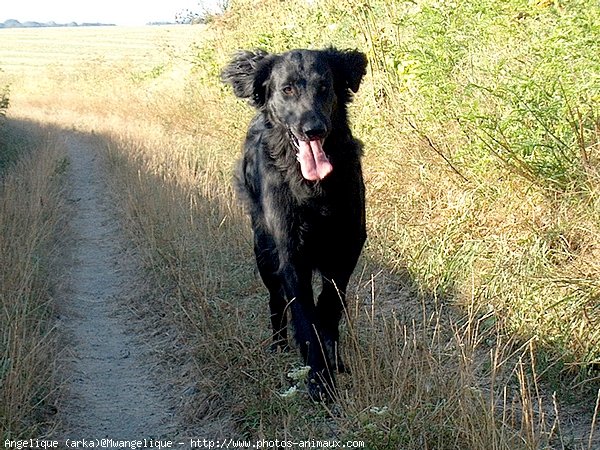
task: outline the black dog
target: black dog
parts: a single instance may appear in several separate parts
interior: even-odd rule
[[[222,73],[222,80],[231,86],[238,97],[247,98],[258,111],[247,132],[243,156],[236,175],[238,189],[250,213],[254,235],[254,248],[259,272],[270,294],[271,319],[274,332],[273,348],[287,347],[286,310],[290,307],[296,340],[306,364],[311,366],[309,389],[312,397],[330,396],[334,388],[333,370],[345,371],[338,350],[339,333],[338,327],[345,305],[345,291],[366,238],[365,219],[365,191],[361,168],[362,145],[352,136],[348,123],[347,106],[366,72],[367,61],[365,55],[357,51],[341,51],[331,48],[322,51],[296,50],[280,54],[268,54],[262,51],[245,51],[238,53]],[[313,271],[318,271],[322,278],[322,291],[315,306],[312,285]]]

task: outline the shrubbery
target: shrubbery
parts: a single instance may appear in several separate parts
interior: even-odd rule
[[[6,86],[0,92],[0,116],[5,116],[7,110],[9,105],[9,88],[10,87]]]
[[[0,115],[1,117],[5,116],[7,110],[9,106],[9,94],[10,90],[9,85],[5,85],[4,87],[0,88]],[[2,69],[0,69],[0,72],[2,72]]]

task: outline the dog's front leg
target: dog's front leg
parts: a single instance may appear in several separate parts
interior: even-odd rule
[[[297,212],[298,206],[290,202],[286,195],[287,190],[279,186],[275,185],[263,188],[264,195],[262,204],[263,208],[265,228],[275,243],[277,258],[279,263],[278,274],[286,299],[287,304],[291,312],[295,340],[305,363],[311,367],[309,389],[310,395],[317,400],[324,398],[331,397],[334,387],[334,380],[326,362],[322,335],[319,322],[317,318],[313,294],[312,283],[313,266],[302,239],[302,232],[298,227]]]
[[[280,272],[287,298],[290,304],[295,337],[305,363],[311,367],[310,376],[308,386],[311,397],[316,400],[321,400],[332,396],[334,388],[334,381],[333,376],[326,363],[322,334],[318,324],[311,283],[312,275],[312,270],[308,267],[289,262],[284,264]]]

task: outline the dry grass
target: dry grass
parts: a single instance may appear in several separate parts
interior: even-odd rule
[[[56,387],[53,383],[55,346],[55,333],[53,322],[52,288],[55,282],[53,268],[57,254],[58,226],[64,224],[61,189],[66,154],[60,143],[48,139],[49,134],[29,126],[3,123],[1,150],[10,147],[16,154],[12,163],[2,169],[0,176],[0,365],[0,435],[1,439],[40,435],[40,427],[50,420],[53,413]]]
[[[362,261],[363,278],[358,281],[351,298],[344,337],[346,358],[350,363],[351,375],[340,377],[340,396],[333,410],[310,403],[302,393],[305,386],[286,375],[298,367],[297,355],[270,355],[266,351],[271,340],[264,291],[253,271],[247,223],[233,203],[230,185],[223,183],[222,162],[202,157],[171,141],[172,154],[163,153],[165,143],[147,142],[141,136],[129,136],[111,145],[111,157],[121,192],[129,193],[124,200],[134,238],[145,251],[145,261],[160,291],[169,294],[156,297],[154,308],[166,312],[169,321],[176,324],[194,354],[194,373],[198,394],[190,406],[190,416],[198,420],[219,415],[219,411],[233,411],[239,418],[242,431],[257,439],[301,439],[307,436],[364,441],[372,448],[453,448],[490,449],[542,448],[557,437],[556,420],[553,409],[546,416],[541,395],[532,387],[538,375],[530,372],[532,361],[529,346],[520,347],[497,336],[485,322],[491,317],[474,314],[459,320],[455,314],[415,303],[419,296],[408,282],[371,273],[375,269],[374,262]],[[284,395],[292,385],[299,387],[298,395]]]
[[[334,409],[311,404],[303,394],[303,383],[291,379],[287,374],[299,366],[297,355],[271,355],[266,352],[270,339],[267,307],[262,286],[253,271],[249,226],[235,202],[229,179],[232,160],[237,150],[225,146],[223,137],[232,132],[227,120],[214,122],[210,116],[198,116],[195,122],[200,143],[165,132],[164,136],[148,140],[149,128],[122,133],[109,146],[119,192],[127,192],[124,203],[133,236],[143,250],[147,267],[160,290],[153,308],[167,312],[168,321],[175,323],[191,348],[198,394],[190,405],[189,415],[197,420],[218,416],[220,411],[234,412],[239,418],[242,430],[257,439],[299,439],[311,437],[364,440],[372,448],[507,448],[541,448],[557,436],[553,411],[548,417],[539,407],[542,397],[531,388],[537,375],[524,369],[532,364],[529,347],[503,341],[489,324],[490,314],[481,316],[474,306],[468,317],[424,304],[433,300],[422,296],[409,280],[381,272],[381,265],[367,257],[361,264],[359,277],[350,301],[344,341],[352,375],[340,378],[340,397]],[[193,100],[200,110],[213,111],[214,99],[205,92]],[[292,386],[300,388],[297,395],[285,395]],[[526,415],[522,414],[527,405],[536,405]],[[187,121],[170,118],[181,125]]]

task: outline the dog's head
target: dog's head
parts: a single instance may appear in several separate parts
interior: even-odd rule
[[[249,99],[251,104],[258,109],[267,113],[274,124],[286,129],[298,152],[298,158],[303,176],[309,180],[321,180],[333,169],[323,149],[323,143],[332,130],[336,114],[343,110],[352,97],[352,93],[357,91],[363,77],[366,72],[367,60],[363,53],[353,50],[341,51],[331,48],[324,50],[295,50],[280,54],[269,54],[261,50],[239,52],[222,73],[222,80],[233,87],[234,92],[238,97]]]

